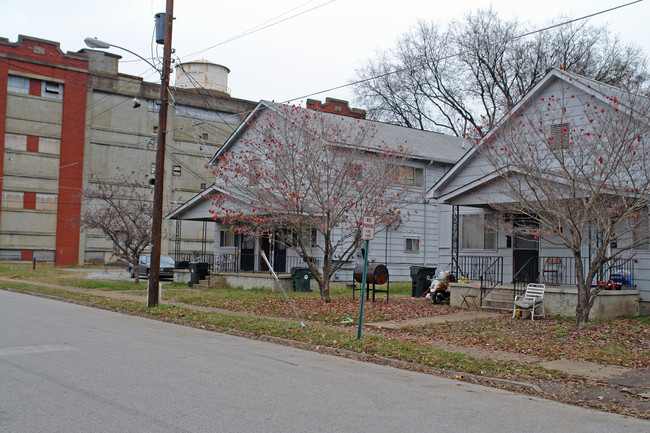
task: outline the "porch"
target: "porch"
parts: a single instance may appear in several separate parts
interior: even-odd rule
[[[505,284],[494,287],[488,292],[485,288],[481,299],[480,289],[475,284],[467,283],[453,283],[449,289],[451,294],[450,305],[462,307],[479,308],[501,310],[512,312],[514,296],[520,292],[513,284]],[[624,316],[636,316],[640,315],[639,306],[639,290],[632,288],[625,288],[618,290],[604,290],[600,292],[590,312],[590,319],[599,319]],[[544,304],[546,316],[574,316],[577,300],[577,286],[551,286],[547,285],[544,296]],[[475,297],[467,297],[468,293]],[[478,304],[482,301],[482,307]]]
[[[451,305],[458,306],[511,310],[515,297],[523,294],[528,283],[542,283],[546,285],[544,300],[546,314],[553,315],[574,316],[577,300],[577,278],[575,268],[575,257],[535,256],[530,258],[522,265],[509,271],[504,268],[504,257],[458,255],[455,269],[460,281],[450,286],[451,297],[450,301]],[[598,296],[590,313],[591,318],[604,318],[626,315],[639,316],[639,293],[634,284],[634,270],[635,260],[631,258],[623,258],[611,262],[594,278],[593,285],[602,285],[603,289]],[[583,267],[588,267],[588,258],[584,258]]]

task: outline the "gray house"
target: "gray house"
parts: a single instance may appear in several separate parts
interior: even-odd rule
[[[588,179],[573,191],[586,191],[599,183],[591,182],[602,174],[590,170],[599,168],[598,152],[612,149],[611,142],[622,126],[606,114],[629,110],[629,118],[640,119],[642,131],[630,141],[643,148],[647,147],[647,111],[641,112],[639,105],[648,106],[644,98],[637,98],[637,107],[619,105],[623,99],[630,101],[633,96],[621,90],[581,76],[553,69],[498,124],[428,191],[427,199],[438,201],[440,208],[439,262],[451,266],[454,272],[473,281],[482,281],[484,296],[492,288],[534,282],[544,282],[550,292],[559,295],[575,292],[576,278],[574,257],[558,238],[571,228],[566,220],[540,226],[535,215],[512,212],[514,202],[534,195],[551,206],[564,200],[570,186],[562,183],[561,170],[583,170]],[[627,199],[627,203],[644,207],[631,217],[645,218],[645,223],[632,228],[623,222],[615,229],[622,235],[603,246],[601,229],[589,228],[582,233],[582,255],[586,267],[594,258],[598,247],[614,258],[594,280],[619,283],[623,290],[601,292],[603,296],[617,295],[638,298],[637,311],[646,314],[650,311],[650,253],[647,242],[647,194],[617,187],[617,183],[637,183],[647,185],[647,172],[635,169],[638,158],[646,158],[645,151],[635,156],[629,153],[630,160],[621,164],[602,185],[611,191],[611,200]],[[561,305],[550,313],[572,314],[571,300],[557,298]],[[514,228],[527,224],[538,224],[538,230],[516,236]],[[547,178],[548,191],[531,180],[532,176]],[[555,158],[536,157],[541,151],[554,153]],[[509,154],[512,165],[502,156],[490,157],[500,152]],[[505,183],[518,184],[520,189],[506,187]],[[610,145],[599,136],[609,134]],[[594,131],[598,126],[602,130],[596,139]],[[528,157],[517,153],[522,146]],[[590,196],[590,192],[583,192],[579,198]],[[605,154],[603,158],[614,158],[614,154]],[[635,314],[634,308],[623,313]],[[564,161],[568,166],[558,166]]]
[[[369,261],[387,265],[391,281],[410,280],[409,267],[415,265],[436,267],[440,263],[438,252],[440,223],[437,203],[426,198],[426,192],[433,185],[469,150],[470,144],[466,140],[441,134],[359,119],[346,118],[338,114],[319,112],[323,119],[333,119],[338,122],[359,122],[373,129],[373,141],[377,143],[408,143],[409,155],[405,168],[411,172],[411,191],[421,196],[416,203],[409,205],[409,216],[397,224],[378,230],[375,238],[370,244]],[[293,266],[305,266],[303,262],[294,251],[271,239],[245,239],[230,230],[228,226],[213,222],[215,226],[215,267],[221,271],[236,272],[268,272],[268,267],[261,257],[262,250],[271,261],[276,273],[288,273]],[[213,205],[210,196],[220,192],[214,185],[183,204],[166,218],[172,219],[206,221],[213,221],[211,211]],[[280,115],[277,104],[262,100],[248,117],[228,139],[210,162],[214,166],[218,165],[220,157],[239,148],[251,132],[251,120],[268,110]],[[339,281],[349,281],[356,262],[352,261],[333,277]],[[323,258],[315,247],[312,259],[317,262]],[[317,233],[312,240],[315,244],[322,241]],[[240,197],[242,206],[246,206],[244,197]]]

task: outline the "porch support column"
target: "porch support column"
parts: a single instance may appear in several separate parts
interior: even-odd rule
[[[207,262],[206,258],[207,238],[206,240],[207,230],[207,220],[203,220],[202,223],[202,237],[201,250],[202,256],[201,254],[202,260],[203,262]]]
[[[452,267],[451,271],[456,277],[460,277],[459,270],[459,225],[460,221],[459,214],[459,206],[453,204],[452,209],[452,228],[451,251],[451,259]]]
[[[182,226],[182,220],[180,219],[176,219],[175,233],[174,252],[175,256],[174,259],[175,261],[179,261],[181,256],[181,248]]]

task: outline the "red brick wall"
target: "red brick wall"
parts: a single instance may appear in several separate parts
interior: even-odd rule
[[[29,209],[33,210],[35,209],[36,199],[36,193],[32,192],[24,192],[23,199],[23,209]]]
[[[28,136],[27,137],[27,151],[30,152],[38,152],[39,137],[30,135]]]
[[[78,199],[82,184],[84,149],[87,79],[88,61],[66,56],[55,42],[20,36],[18,43],[0,43],[0,51],[3,55],[3,60],[0,64],[0,138],[3,142],[0,148],[0,190],[2,186],[4,151],[4,137],[6,128],[7,78],[10,71],[39,75],[47,79],[64,80],[63,106],[58,201],[55,261],[55,265],[66,265],[79,262],[79,227],[70,221],[80,215],[81,204]],[[30,95],[41,96],[41,81],[37,79],[30,79]],[[28,151],[38,151],[38,137],[29,136],[28,143]],[[35,197],[27,199],[30,193],[25,193],[25,207],[34,206]],[[21,256],[26,257],[32,253],[24,250]]]

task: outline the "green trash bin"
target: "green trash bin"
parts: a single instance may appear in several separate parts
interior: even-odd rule
[[[197,268],[198,263],[194,262],[190,262],[189,264],[190,278],[189,285],[191,286],[195,284],[198,284],[200,280],[199,275]]]
[[[411,266],[410,269],[410,273],[412,281],[412,297],[422,297],[423,293],[426,292],[435,276],[437,267]]]
[[[189,285],[191,286],[199,283],[201,279],[203,279],[207,276],[208,272],[208,263],[194,262],[190,262],[189,265],[190,276],[190,280]]]
[[[307,292],[311,291],[310,286],[310,282],[312,278],[312,274],[308,267],[291,267],[292,286],[294,291],[299,292]]]

